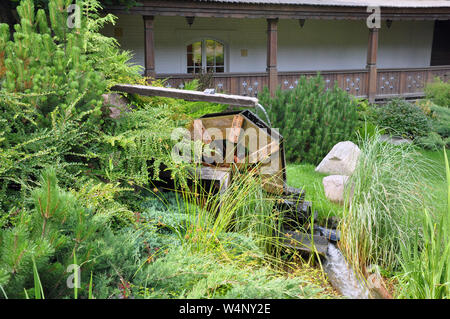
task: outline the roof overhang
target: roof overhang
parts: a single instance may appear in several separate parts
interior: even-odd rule
[[[375,5],[380,4],[381,20],[450,20],[450,6],[430,6],[407,6],[407,2],[418,3],[422,1],[401,1],[395,6],[388,6],[386,1],[379,0],[369,1],[322,1],[313,0],[297,2],[281,1],[276,4],[270,2],[262,3],[256,0],[250,1],[202,1],[188,0],[184,1],[176,0],[149,0],[141,1],[142,5],[129,8],[122,6],[107,6],[106,11],[116,14],[130,14],[160,16],[183,16],[229,18],[268,18],[291,19],[334,19],[357,20],[366,19],[373,11],[368,12],[366,2]],[[450,1],[423,1],[425,3],[444,3]]]

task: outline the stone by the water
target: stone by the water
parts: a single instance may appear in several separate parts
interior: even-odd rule
[[[340,142],[336,144],[315,169],[317,172],[326,173],[324,174],[343,175],[350,176],[355,170],[360,153],[360,149],[357,145],[350,141],[346,141],[344,142]]]
[[[344,175],[331,175],[323,178],[323,184],[326,197],[331,201],[337,203],[344,203],[344,195],[345,185],[347,182],[349,177]]]

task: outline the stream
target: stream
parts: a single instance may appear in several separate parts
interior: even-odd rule
[[[326,260],[324,264],[324,269],[328,276],[329,280],[333,287],[339,291],[343,295],[349,298],[356,299],[367,299],[371,298],[369,289],[367,289],[349,265],[340,251],[333,243],[329,243],[326,255]]]

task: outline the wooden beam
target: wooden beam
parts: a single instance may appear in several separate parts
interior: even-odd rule
[[[181,0],[177,1],[171,0],[147,0],[142,2],[142,5],[129,8],[126,6],[107,6],[105,11],[117,14],[130,14],[168,16],[184,16],[207,17],[236,18],[269,18],[292,19],[323,19],[364,20],[368,17],[367,9],[367,5],[363,3],[359,4],[354,1],[354,5],[303,5],[281,4],[270,4],[242,3],[195,1]],[[399,20],[446,20],[450,19],[450,6],[432,6],[425,2],[423,6],[413,7],[402,6],[396,7],[382,7],[382,19]]]
[[[144,22],[144,39],[145,43],[144,47],[145,53],[145,76],[150,77],[154,79],[156,75],[155,70],[155,65],[154,42],[154,33],[153,29],[154,21],[154,16],[149,16],[145,15],[143,16]]]
[[[367,64],[366,68],[368,69],[367,86],[368,96],[369,102],[374,102],[377,91],[377,63],[378,41],[378,28],[370,28],[369,31],[369,37],[367,53]]]
[[[186,100],[191,101],[200,101],[223,104],[236,106],[251,107],[256,107],[259,102],[257,98],[244,96],[221,94],[210,94],[198,91],[184,90],[169,88],[158,87],[139,85],[119,84],[112,87],[110,91],[116,91],[147,96],[159,96]]]
[[[278,85],[277,60],[277,27],[278,19],[267,19],[267,62],[268,84],[269,90],[272,96],[273,96],[275,92]]]

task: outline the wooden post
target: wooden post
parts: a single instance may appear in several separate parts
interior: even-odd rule
[[[378,28],[369,28],[369,36],[367,56],[367,64],[366,68],[368,69],[368,77],[367,79],[368,83],[367,87],[368,93],[367,91],[369,102],[374,102],[377,91],[377,62],[378,40]]]
[[[275,92],[278,85],[277,62],[277,27],[278,19],[267,19],[267,27],[268,25],[267,34],[267,63],[268,83],[269,89],[272,96],[273,96]]]
[[[155,66],[154,43],[154,31],[153,33],[154,16],[143,16],[144,21],[145,53],[145,76],[148,77],[155,78]]]

